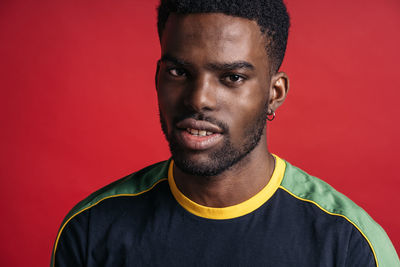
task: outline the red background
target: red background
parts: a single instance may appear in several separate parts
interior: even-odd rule
[[[155,63],[159,56],[159,46],[156,33],[156,1],[135,1],[131,0],[63,1],[1,0],[0,5],[0,119],[1,123],[0,208],[2,212],[0,226],[0,266],[47,266],[58,228],[67,211],[77,202],[93,191],[148,164],[168,158],[169,153],[159,126],[154,81]],[[399,0],[363,1],[349,1],[289,0],[287,5],[293,20],[285,62],[282,68],[291,78],[291,89],[287,101],[277,112],[277,119],[270,124],[269,137],[271,151],[326,181],[358,203],[387,231],[396,248],[400,250],[400,233],[398,180],[399,152],[399,90],[400,4]]]

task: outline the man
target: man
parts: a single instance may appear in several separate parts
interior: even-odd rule
[[[158,12],[158,29],[161,46],[161,58],[157,64],[156,81],[161,125],[170,146],[172,159],[148,167],[124,178],[96,192],[77,205],[67,216],[60,229],[53,251],[52,264],[58,266],[290,266],[400,266],[395,250],[384,231],[359,207],[325,183],[301,171],[268,151],[266,136],[266,121],[274,119],[276,109],[284,102],[290,84],[286,74],[278,71],[284,56],[290,19],[281,0],[250,1],[230,1],[166,0],[161,2]]]

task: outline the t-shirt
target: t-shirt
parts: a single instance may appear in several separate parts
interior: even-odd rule
[[[176,186],[173,175],[173,160],[157,163],[121,179],[97,191],[75,206],[67,216],[61,226],[53,249],[52,266],[97,266],[273,266],[307,266],[372,266],[391,267],[400,266],[399,259],[393,246],[383,229],[363,210],[346,197],[321,180],[311,176],[276,156],[276,162],[274,171],[268,184],[258,193],[249,199],[237,205],[221,208],[213,208],[200,205],[187,198]]]

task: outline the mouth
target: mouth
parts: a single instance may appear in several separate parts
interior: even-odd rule
[[[177,140],[181,144],[183,148],[193,151],[198,151],[210,149],[215,146],[222,141],[223,137],[223,130],[218,126],[212,123],[205,121],[197,120],[190,118],[181,121],[176,124],[176,128],[179,130],[176,133]]]
[[[223,130],[218,126],[214,123],[208,121],[202,120],[198,120],[191,118],[186,118],[176,123],[176,127],[181,130],[185,130],[191,134],[204,136],[208,133],[212,134],[213,133],[218,133],[222,134]]]
[[[190,134],[194,136],[201,136],[199,137],[205,136],[209,136],[215,133],[213,132],[204,130],[200,130],[191,128],[187,128],[186,131]]]

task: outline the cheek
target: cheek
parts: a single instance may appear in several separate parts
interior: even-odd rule
[[[237,116],[241,118],[245,122],[249,122],[264,112],[265,106],[268,100],[267,91],[259,87],[253,87],[248,90],[244,90],[239,95],[235,97],[236,99],[234,107],[234,111],[239,114]]]
[[[228,114],[229,121],[228,123],[231,127],[231,135],[234,139],[238,138],[240,139],[245,138],[248,133],[247,131],[253,127],[259,122],[260,118],[264,117],[266,109],[267,100],[267,96],[260,93],[256,94],[247,93],[238,97],[235,105],[231,105],[230,114]]]
[[[170,111],[169,110],[171,109],[169,105],[171,102],[169,99],[168,95],[163,92],[165,91],[162,91],[158,90],[157,93],[158,102],[159,110],[160,113],[163,117],[165,122],[169,124]]]
[[[171,126],[173,122],[173,120],[177,113],[179,108],[179,95],[177,89],[171,90],[171,89],[164,86],[165,87],[159,88],[158,88],[157,92],[157,96],[160,115],[162,115],[163,118],[166,125],[168,129],[171,129]]]
[[[157,84],[157,88],[156,90],[157,94],[158,104],[162,112],[163,111],[164,112],[168,110],[168,104],[171,103],[171,99],[173,98],[173,90],[171,90],[171,86],[169,85],[168,81],[165,77],[165,71],[163,67],[160,67]]]
[[[176,109],[182,97],[182,93],[184,88],[183,85],[175,82],[171,82],[168,78],[164,77],[166,76],[165,71],[161,71],[158,83],[157,94],[159,104],[163,110],[163,111],[168,112],[172,110]]]

